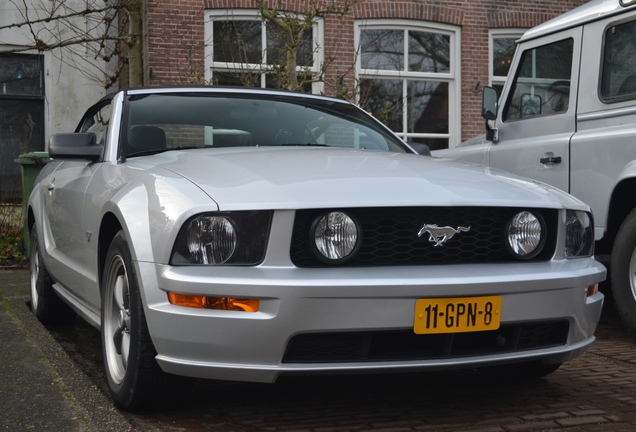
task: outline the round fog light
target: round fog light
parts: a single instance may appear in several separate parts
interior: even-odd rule
[[[517,258],[525,260],[535,257],[542,249],[544,242],[544,234],[543,236],[544,227],[542,222],[539,217],[528,211],[522,211],[514,216],[509,223],[507,229],[507,237],[508,245],[511,251]]]
[[[315,249],[319,258],[326,262],[339,263],[352,257],[358,246],[359,242],[359,230],[355,221],[345,213],[336,211],[337,212],[331,212],[320,217],[313,223],[311,235],[314,241]]]

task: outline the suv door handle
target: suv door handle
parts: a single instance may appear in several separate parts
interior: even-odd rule
[[[552,165],[556,164],[561,163],[561,159],[562,160],[560,156],[554,156],[554,154],[549,153],[543,156],[540,160],[539,160],[541,164]]]

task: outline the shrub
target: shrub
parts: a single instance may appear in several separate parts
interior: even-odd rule
[[[12,206],[0,206],[0,266],[22,266],[27,262],[27,258],[22,252],[22,226],[20,220],[20,212],[16,211],[16,207]]]

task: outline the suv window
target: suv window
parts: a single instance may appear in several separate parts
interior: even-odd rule
[[[603,64],[601,83],[601,98],[606,101],[630,99],[636,97],[636,21],[632,21],[608,28],[605,34],[605,40],[603,56]]]
[[[572,71],[573,39],[569,38],[561,41],[524,51],[520,63],[513,85],[510,98],[507,102],[503,115],[503,121],[557,114],[566,112],[569,106],[570,83]]]

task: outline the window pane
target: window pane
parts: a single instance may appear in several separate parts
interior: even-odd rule
[[[493,38],[493,76],[507,76],[516,47],[515,38]]]
[[[266,88],[277,89],[286,89],[288,82],[281,82],[278,76],[270,74],[265,75],[266,84]],[[302,74],[298,74],[298,83],[300,84],[300,88],[298,91],[311,94],[312,92],[313,77],[310,75],[303,76]]]
[[[556,114],[566,112],[569,106],[570,83],[572,70],[573,39],[567,39],[552,44],[525,51],[522,55],[519,74],[515,79],[511,98],[508,102],[504,114],[504,120],[510,120]]]
[[[360,81],[360,105],[388,127],[395,132],[402,132],[403,114],[402,81],[398,80],[380,79],[364,79]]]
[[[421,72],[446,73],[450,71],[450,37],[443,34],[428,32],[409,31],[409,71]]]
[[[267,43],[267,64],[283,64],[286,60],[285,41],[284,34],[275,26],[268,24],[266,25]],[[297,65],[311,67],[313,64],[313,46],[312,42],[313,38],[312,31],[303,33],[303,38],[298,51],[297,58]]]
[[[407,119],[408,133],[434,133],[447,134],[449,131],[449,116],[448,112],[449,90],[448,83],[444,82],[418,81],[409,81],[407,85],[408,97],[407,111],[408,115]]]
[[[217,62],[242,63],[247,63],[258,64],[262,63],[261,26],[261,22],[257,21],[213,21],[213,60]]]
[[[502,84],[493,84],[492,87],[496,90],[498,98],[500,97],[503,92],[503,89],[504,85]]]
[[[570,79],[571,75],[573,39],[568,39],[534,49],[525,51],[522,57],[519,78],[542,79]]]
[[[43,96],[41,73],[42,69],[41,57],[30,55],[0,55],[0,95],[31,96]]]
[[[363,30],[361,33],[361,66],[366,69],[385,70],[404,70],[404,31],[400,30]]]
[[[636,94],[636,21],[632,21],[618,26],[613,27],[607,30],[605,37],[605,45],[603,62],[602,83],[601,93],[603,98],[610,99],[615,97]]]
[[[20,154],[35,151],[44,151],[44,125],[43,102],[39,100],[16,100],[0,99],[0,196],[19,196],[21,191],[20,165],[14,162]]]
[[[245,72],[214,72],[212,80],[213,85],[228,86],[253,87],[260,87],[260,74],[255,74],[247,71]]]

